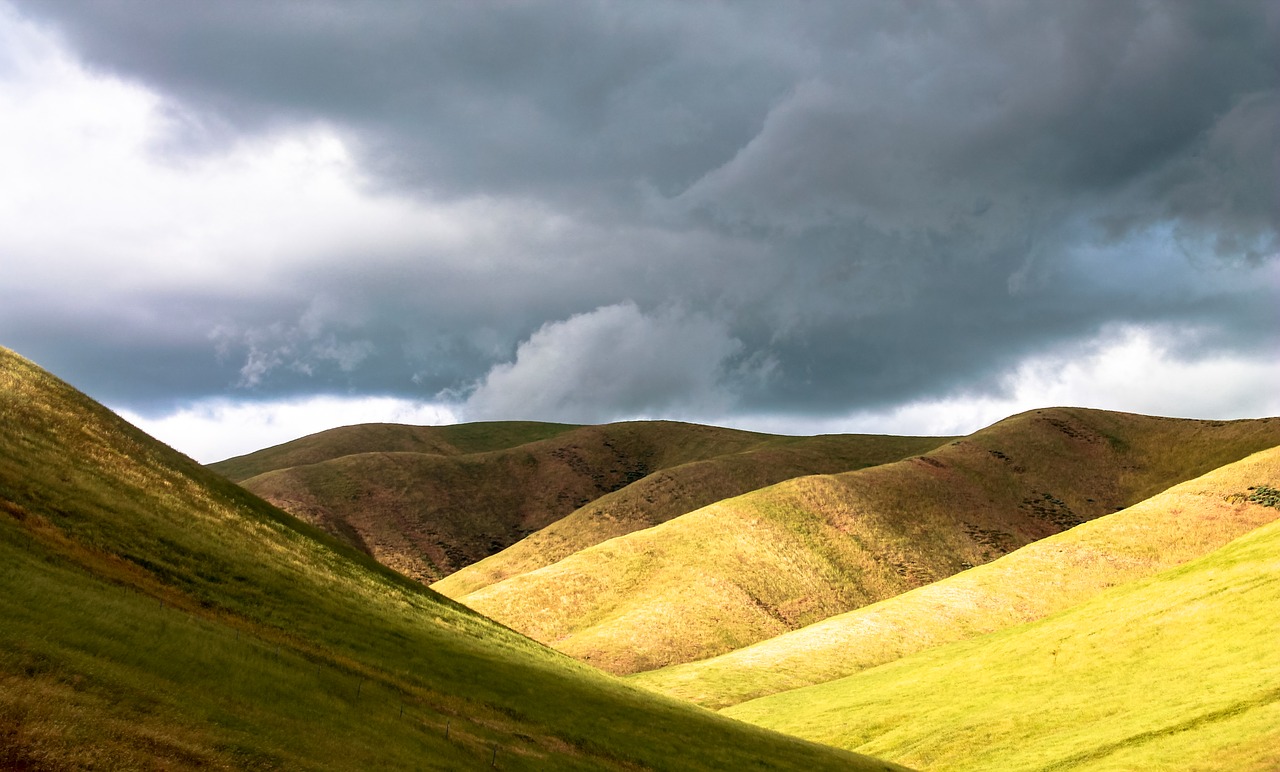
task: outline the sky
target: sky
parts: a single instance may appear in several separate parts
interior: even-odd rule
[[[511,418],[586,423],[660,417],[783,433],[962,434],[1024,409],[1063,404],[1217,420],[1280,414],[1280,5],[1266,0],[1019,2],[345,2],[0,0],[0,340],[198,461],[215,461],[337,425],[374,421],[432,424]]]

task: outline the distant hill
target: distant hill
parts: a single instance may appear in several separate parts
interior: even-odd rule
[[[1280,767],[1280,649],[1276,646],[1280,608],[1280,522],[1272,522],[1201,558],[1153,577],[1125,583],[1046,619],[915,654],[841,679],[728,707],[726,714],[819,741],[888,757],[906,764],[930,770],[1167,769],[1274,770]],[[1272,457],[1271,487],[1279,486]]]
[[[580,427],[566,424],[510,421],[506,422],[483,422],[442,426],[416,426],[382,423],[361,424],[330,429],[279,445],[211,464],[210,468],[237,482],[271,471],[320,462],[351,455],[375,452],[410,452],[450,456],[501,450],[549,438]]]
[[[456,598],[510,577],[536,570],[603,541],[665,522],[709,504],[785,480],[806,475],[840,472],[886,463],[930,450],[952,438],[864,435],[827,435],[812,437],[774,437],[756,447],[662,469],[592,501],[498,553],[454,573],[433,585],[433,589]]]
[[[580,516],[511,557],[459,582],[476,587],[476,576],[500,576],[544,565],[585,546],[695,509],[704,504],[799,474],[850,469],[904,457],[942,441],[855,436],[791,438],[667,421],[651,421],[579,427],[524,422],[467,424],[447,427],[413,427],[385,424],[344,427],[212,465],[270,502],[314,524],[408,576],[430,583],[499,551],[577,511]]]
[[[569,769],[891,769],[890,765],[759,729],[623,684],[471,612],[299,521],[143,434],[106,409],[13,353],[0,348],[0,768],[9,769]]]
[[[1036,620],[1091,599],[1112,586],[1144,578],[1208,554],[1240,536],[1280,518],[1280,509],[1260,504],[1251,489],[1280,485],[1280,446],[1253,455],[1173,487],[1134,506],[1023,547],[995,561],[892,598],[720,656],[634,676],[633,682],[717,709],[770,694],[838,679],[924,650]]]
[[[1280,420],[1206,421],[1158,418],[1086,409],[1044,409],[1016,416],[915,458],[837,475],[802,477],[716,503],[657,526],[586,548],[552,565],[495,583],[460,598],[466,605],[580,659],[615,673],[633,673],[719,655],[905,592],[997,558],[1021,546],[1136,503],[1172,485],[1280,443]]]

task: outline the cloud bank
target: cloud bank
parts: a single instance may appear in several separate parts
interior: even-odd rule
[[[599,421],[640,416],[856,429],[856,417],[892,415],[911,406],[1009,404],[1031,388],[1043,403],[1093,399],[1083,379],[1070,389],[1018,378],[1034,363],[1090,356],[1128,329],[1181,369],[1232,361],[1259,373],[1280,354],[1280,72],[1280,11],[1268,2],[1092,2],[853,4],[523,3],[481,7],[470,4],[45,2],[0,2],[0,256],[0,340],[116,406],[153,418],[221,399],[278,405],[327,395],[449,405],[453,416]],[[1183,415],[1212,408],[1192,395],[1145,403],[1151,374],[1133,370],[1111,408],[1158,404]],[[1270,404],[1261,394],[1220,384],[1219,412]]]

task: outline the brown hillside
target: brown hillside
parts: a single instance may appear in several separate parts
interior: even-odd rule
[[[709,506],[656,527],[607,541],[539,570],[500,582],[461,598],[467,605],[565,652],[616,673],[631,673],[717,655],[913,589],[998,557],[1031,542],[1130,505],[1182,481],[1280,443],[1280,419],[1221,422],[1158,418],[1084,409],[1044,409],[1016,416],[916,458],[842,474],[798,478]]]
[[[533,422],[480,422],[445,426],[417,426],[382,423],[363,424],[334,428],[251,453],[210,464],[210,468],[236,482],[240,482],[263,473],[368,452],[411,452],[438,455],[457,455],[506,449],[554,436],[579,427],[571,425]]]
[[[262,473],[241,482],[245,487],[280,507],[319,526],[401,572],[428,583],[510,545],[596,499],[662,470],[704,459],[794,443],[796,439],[677,422],[653,421],[570,428],[541,424],[487,425],[507,429],[493,434],[506,443],[530,430],[551,436],[488,452],[458,452],[458,435],[472,440],[477,424],[451,427],[453,438],[439,431],[413,432],[414,427],[349,427],[313,441],[321,447],[296,447],[277,457],[297,458],[301,454],[376,446],[378,434],[385,428],[392,447],[417,444],[431,452],[358,452]]]
[[[464,568],[432,586],[450,597],[459,597],[499,581],[546,566],[602,541],[653,526],[707,505],[798,476],[842,472],[885,463],[933,449],[951,438],[862,435],[828,435],[802,438],[776,437],[760,447],[659,470],[621,489],[598,498],[499,553]]]

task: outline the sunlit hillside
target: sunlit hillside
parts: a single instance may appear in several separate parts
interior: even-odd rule
[[[922,586],[999,557],[1022,546],[1138,502],[1170,486],[1280,442],[1280,420],[1217,422],[1158,418],[1085,409],[1047,409],[1016,416],[918,457],[838,475],[801,477],[717,503],[649,529],[606,541],[541,569],[507,579],[459,598],[468,606],[578,658],[616,673],[632,673],[719,655]]]
[[[719,708],[766,695],[840,678],[920,651],[1039,619],[1087,600],[1113,586],[1152,575],[1207,554],[1246,533],[1280,517],[1280,510],[1251,500],[1259,486],[1280,479],[1280,450],[1277,446],[1173,487],[1132,507],[1031,544],[997,560],[915,590],[715,658],[639,674],[632,681],[709,706]]]
[[[916,654],[848,677],[751,701],[726,709],[729,715],[839,746],[883,755],[928,770],[1155,769],[1273,770],[1280,767],[1280,651],[1276,643],[1280,612],[1280,522],[1272,522],[1201,558],[1153,577],[1123,584],[1042,620]],[[1273,465],[1270,502],[1280,505]]]

